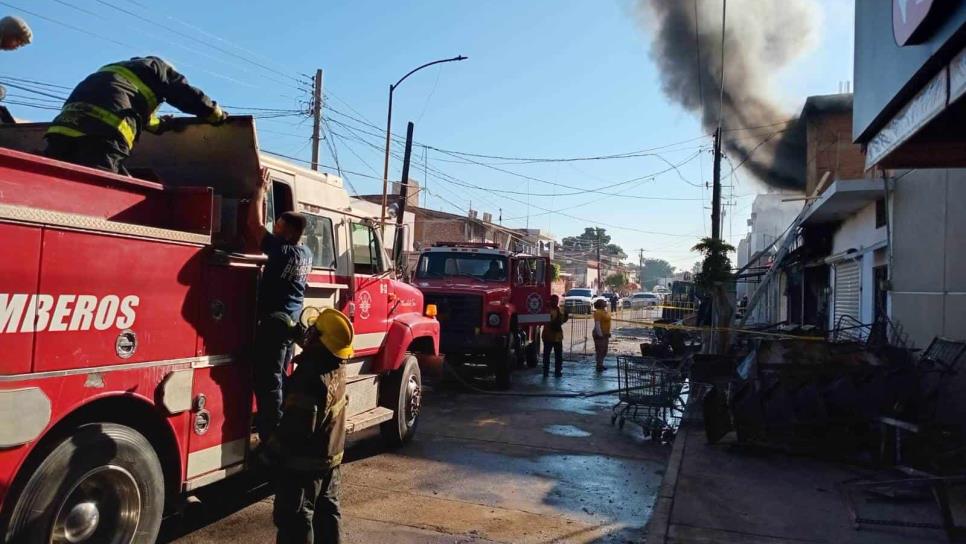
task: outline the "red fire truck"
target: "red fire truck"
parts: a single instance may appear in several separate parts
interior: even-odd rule
[[[260,175],[267,170],[272,183],[267,213],[269,220],[290,209],[305,213],[309,221],[304,241],[315,254],[304,305],[341,308],[355,323],[355,355],[349,365],[348,431],[379,425],[388,442],[399,445],[413,436],[420,408],[421,380],[416,355],[438,355],[439,327],[416,288],[395,280],[373,221],[355,213],[340,178],[306,170],[260,154],[251,118],[235,118],[219,127],[188,123],[182,130],[157,137],[145,134],[127,165],[136,177],[125,177],[38,157],[45,124],[0,125],[0,423],[0,539],[12,542],[154,542],[163,513],[182,494],[246,469],[252,444],[251,350],[257,282],[263,258],[245,251],[242,235],[248,200]]]
[[[446,361],[452,365],[483,364],[494,374],[499,388],[509,388],[512,369],[526,361],[529,366],[536,366],[539,349],[539,328],[550,321],[548,307],[551,288],[551,266],[548,258],[512,253],[489,243],[442,242],[421,251],[412,280],[423,293],[427,303],[436,305],[441,329],[441,349],[446,355]]]

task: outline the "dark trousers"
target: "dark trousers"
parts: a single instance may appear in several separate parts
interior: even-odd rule
[[[46,136],[47,143],[44,155],[50,158],[121,174],[129,175],[122,162],[128,157],[128,153],[120,148],[117,143],[91,136],[72,137],[56,134]]]
[[[273,513],[273,520],[278,530],[276,543],[281,544],[339,544],[341,540],[341,518],[339,501],[341,478],[341,470],[338,466],[329,471],[318,473],[284,470],[277,475],[275,484],[276,492]]]
[[[280,319],[263,318],[257,326],[255,340],[254,381],[253,385],[257,406],[256,429],[262,442],[265,443],[281,419],[284,394],[284,383],[287,365],[290,359],[290,334],[287,324]]]
[[[555,360],[555,372],[558,373],[562,372],[562,364],[563,360],[562,353],[562,341],[551,341],[543,340],[543,370],[545,374],[549,372],[551,350],[554,350]]]

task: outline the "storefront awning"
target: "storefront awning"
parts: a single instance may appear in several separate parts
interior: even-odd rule
[[[804,211],[803,226],[815,225],[841,221],[854,214],[869,204],[884,197],[882,180],[862,179],[854,180],[838,180],[834,182]]]

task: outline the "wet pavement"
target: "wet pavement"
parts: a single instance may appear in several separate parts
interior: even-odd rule
[[[632,425],[620,430],[610,425],[611,410],[617,394],[568,398],[541,396],[563,392],[598,392],[616,389],[616,361],[610,356],[606,373],[597,376],[591,359],[565,361],[563,378],[543,378],[539,368],[515,372],[512,394],[483,394],[467,390],[456,383],[429,383],[415,440],[400,450],[386,451],[376,431],[351,437],[343,473],[343,510],[347,542],[371,543],[544,542],[613,543],[642,542],[671,447],[653,443]],[[216,485],[200,494],[181,515],[165,521],[163,542],[183,544],[219,542],[238,544],[274,541],[274,528],[271,521],[272,498],[268,488],[244,478]],[[622,352],[636,352],[640,338],[615,333],[614,348]],[[490,384],[474,381],[473,385],[485,390]]]

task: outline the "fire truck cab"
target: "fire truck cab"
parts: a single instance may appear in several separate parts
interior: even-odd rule
[[[395,278],[374,221],[355,212],[339,177],[303,169],[259,153],[253,119],[241,117],[218,127],[187,121],[180,130],[159,136],[144,134],[127,165],[135,177],[122,176],[39,157],[45,124],[0,125],[0,410],[0,542],[155,542],[163,513],[182,494],[244,470],[251,463],[253,398],[251,349],[255,324],[257,284],[264,258],[242,239],[248,201],[260,176],[267,171],[272,183],[266,218],[270,221],[286,210],[298,210],[309,218],[304,240],[315,255],[304,306],[335,307],[348,314],[355,328],[355,355],[348,365],[348,432],[378,425],[388,442],[398,446],[413,437],[420,409],[421,381],[416,355],[438,355],[440,324],[426,313],[421,292]]]
[[[439,242],[421,252],[413,276],[413,284],[422,291],[427,302],[436,305],[441,329],[441,350],[445,353],[446,362],[453,365],[484,364],[495,376],[498,388],[509,388],[511,371],[524,362],[533,368],[537,363],[540,327],[549,322],[549,303],[551,288],[551,266],[548,258],[514,253],[501,249],[494,243]]]

